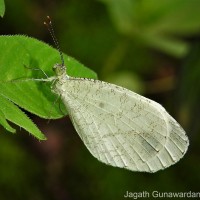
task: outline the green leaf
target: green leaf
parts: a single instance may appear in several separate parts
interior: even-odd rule
[[[4,0],[0,0],[0,16],[3,17],[5,12],[5,7]]]
[[[194,0],[164,0],[160,1],[154,0],[145,0],[141,1],[131,0],[126,0],[122,1],[118,0],[100,0],[107,5],[109,12],[114,23],[117,29],[123,34],[135,41],[141,41],[145,45],[155,48],[161,51],[171,55],[175,57],[183,57],[189,51],[189,46],[187,42],[180,38],[182,36],[191,36],[191,34],[198,34],[200,31],[200,14],[199,9],[200,5],[200,1]]]
[[[14,123],[20,126],[29,132],[38,139],[41,140],[45,140],[46,138],[41,132],[33,123],[19,108],[10,101],[2,96],[0,94],[0,102],[1,108],[0,108],[2,113],[4,114],[5,118]],[[12,128],[7,126],[7,123],[6,125],[4,120],[4,124],[1,125],[5,125],[4,127],[8,130],[13,132],[13,130]]]
[[[57,97],[50,91],[51,83],[47,83],[34,81],[27,81],[27,79],[38,79],[45,78],[44,74],[41,71],[28,69],[27,67],[32,68],[38,68],[43,70],[49,77],[54,76],[54,71],[53,73],[52,68],[56,63],[60,62],[60,58],[59,54],[57,50],[42,42],[32,38],[24,36],[17,35],[15,36],[0,36],[0,49],[4,50],[0,52],[0,81],[0,94],[4,96],[9,102],[11,101],[15,104],[24,109],[41,117],[46,118],[50,118],[54,119],[59,118],[63,116],[63,114],[60,110],[58,104],[54,104]],[[67,72],[70,76],[92,78],[96,78],[96,74],[92,71],[85,67],[74,59],[64,54],[65,63],[67,67]],[[66,115],[67,113],[63,108],[62,110]],[[15,113],[16,118],[19,113]]]
[[[6,117],[1,109],[2,109],[0,106],[0,123],[6,130],[11,132],[14,133],[15,133],[15,129],[14,129],[7,123],[6,118]]]
[[[189,44],[181,40],[175,39],[177,38],[172,38],[164,36],[158,34],[157,37],[154,35],[149,34],[149,35],[144,34],[140,34],[140,36],[138,36],[143,42],[152,47],[163,52],[176,57],[179,58],[187,54],[189,48]]]
[[[147,4],[145,6],[146,8],[149,7],[149,15],[148,17],[155,15],[155,12],[159,13],[156,20],[152,21],[151,25],[150,26],[151,31],[159,33],[169,34],[180,35],[185,35],[194,34],[198,32],[199,32],[200,26],[200,12],[199,14],[200,1],[192,0],[163,0],[162,3],[158,4],[157,10],[152,9],[153,5],[157,4],[157,1],[153,0],[149,1],[146,1]],[[165,6],[163,8],[163,1]],[[163,12],[159,12],[159,10],[161,11]]]

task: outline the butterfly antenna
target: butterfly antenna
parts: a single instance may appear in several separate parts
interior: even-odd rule
[[[60,48],[57,38],[56,38],[52,23],[51,19],[48,15],[47,17],[47,21],[44,22],[44,24],[47,28],[50,33],[51,36],[54,42],[56,47],[59,52],[61,60],[61,65],[64,66],[64,61],[63,54]]]

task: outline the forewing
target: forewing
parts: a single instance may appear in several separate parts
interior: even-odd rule
[[[160,104],[141,96],[124,88],[111,84],[95,80],[81,79],[68,79],[59,89],[59,93],[68,111],[76,130],[86,146],[95,158],[107,164],[135,171],[139,171],[154,172],[158,170],[163,169],[177,162],[186,152],[188,145],[188,139],[184,131],[180,126],[165,110]]]

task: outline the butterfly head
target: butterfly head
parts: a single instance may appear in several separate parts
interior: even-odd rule
[[[66,67],[64,65],[60,64],[55,64],[53,67],[53,71],[54,71],[57,77],[66,77]]]

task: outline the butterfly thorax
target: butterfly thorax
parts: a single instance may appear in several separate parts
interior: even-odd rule
[[[66,73],[66,67],[63,65],[59,64],[55,64],[53,68],[53,72],[54,71],[56,75],[56,79],[55,79],[53,84],[52,87],[52,91],[55,93],[60,94],[61,91],[59,90],[63,87],[62,86],[66,81],[69,77]]]

